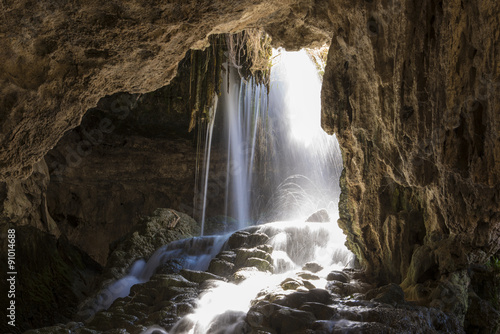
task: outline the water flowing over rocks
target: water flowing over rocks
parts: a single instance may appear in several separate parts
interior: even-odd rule
[[[105,271],[105,275],[115,279],[120,277],[124,274],[123,270],[131,266],[134,261],[140,258],[149,258],[160,247],[173,241],[188,238],[199,234],[199,226],[192,218],[185,214],[171,209],[157,209],[152,216],[143,218],[128,234],[117,240],[111,245],[106,267]]]
[[[500,5],[497,1],[480,2],[425,0],[418,2],[408,0],[354,1],[178,1],[151,3],[137,1],[100,3],[88,1],[70,2],[7,0],[1,2],[0,39],[0,218],[3,228],[11,225],[21,230],[28,224],[56,236],[68,234],[69,226],[56,226],[60,218],[48,214],[46,194],[49,178],[43,158],[69,130],[79,125],[85,112],[98,104],[101,98],[120,92],[136,94],[154,91],[170,82],[187,50],[207,47],[209,35],[260,27],[271,35],[276,46],[295,48],[331,43],[322,89],[323,129],[337,135],[342,151],[345,170],[341,178],[340,225],[347,235],[348,246],[357,256],[367,275],[367,283],[401,284],[406,301],[438,308],[425,310],[411,303],[379,304],[398,315],[401,311],[424,315],[414,321],[422,326],[409,328],[460,332],[453,319],[440,312],[453,313],[466,330],[495,332],[498,328],[498,269],[493,265],[500,257],[500,143],[499,139],[500,119],[499,27]],[[352,304],[343,304],[346,320],[333,323],[315,315],[329,310],[314,303],[304,310],[271,305],[256,317],[282,330],[289,313],[324,332],[339,330],[384,332],[401,325],[399,317],[360,324],[352,309],[371,309],[373,319],[377,319],[374,302],[361,300]],[[34,253],[41,254],[45,243],[37,239],[38,232],[32,231],[25,243],[38,242]],[[336,295],[345,294],[346,282],[329,284]],[[66,238],[83,242],[92,238],[91,232]],[[135,323],[137,316],[124,317],[119,324]],[[390,284],[389,292],[400,301],[401,293]],[[69,328],[58,326],[45,332],[70,332]],[[232,252],[219,260],[232,264]],[[108,249],[99,249],[102,264]],[[297,289],[307,286],[297,278]],[[288,262],[284,258],[280,265],[285,268]],[[419,322],[422,318],[431,319],[424,324]]]
[[[274,234],[263,239],[264,231],[271,232],[278,230],[273,225],[236,232],[229,238],[219,254],[213,259],[208,272],[182,269],[176,273],[154,274],[149,281],[132,286],[129,296],[116,299],[108,309],[100,311],[84,322],[71,322],[67,324],[30,331],[29,334],[60,333],[115,333],[119,329],[127,333],[166,333],[186,333],[192,330],[196,333],[395,333],[464,333],[457,319],[437,309],[418,306],[405,300],[403,291],[396,283],[377,288],[366,282],[367,276],[360,269],[349,269],[325,271],[309,262],[295,273],[288,273],[287,277],[256,292],[249,302],[251,307],[246,311],[234,310],[229,300],[225,300],[227,311],[213,315],[209,323],[199,324],[200,317],[207,316],[203,311],[198,317],[196,312],[204,298],[208,297],[221,287],[225,289],[245,284],[255,278],[263,282],[271,276],[268,270],[273,267],[259,268],[259,264],[251,263],[251,258],[273,263],[273,248],[269,244]],[[225,278],[210,272],[210,267],[219,260],[232,264],[231,270],[222,273]],[[258,242],[247,243],[252,235],[259,235]]]

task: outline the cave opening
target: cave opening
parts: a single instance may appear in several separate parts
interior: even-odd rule
[[[143,154],[153,146],[153,155],[173,154],[178,158],[191,153],[196,159],[167,161],[166,169],[184,163],[184,174],[194,176],[185,187],[185,194],[191,189],[195,203],[180,199],[174,209],[193,215],[197,219],[201,236],[163,245],[144,259],[129,259],[128,267],[119,268],[125,275],[104,286],[94,298],[85,302],[78,315],[86,321],[94,322],[100,311],[110,308],[118,298],[127,298],[135,285],[155,281],[156,273],[178,274],[180,270],[206,271],[219,277],[230,276],[238,283],[247,282],[237,289],[231,282],[209,290],[219,300],[223,294],[227,305],[221,310],[215,310],[216,305],[201,301],[203,305],[193,313],[206,320],[189,320],[198,324],[197,333],[204,333],[228,312],[239,313],[237,321],[226,326],[242,325],[242,316],[258,293],[298,273],[305,265],[314,266],[319,283],[310,283],[309,288],[324,287],[328,272],[352,266],[353,256],[344,246],[345,239],[336,222],[338,218],[339,180],[342,168],[342,158],[335,136],[327,135],[321,127],[320,93],[323,64],[313,62],[319,50],[291,52],[274,49],[269,59],[272,63],[264,79],[254,74],[247,76],[241,74],[241,64],[221,63],[215,47],[208,51],[209,57],[191,50],[179,67],[179,80],[169,87],[144,96],[121,94],[105,98],[85,116],[81,126],[63,139],[61,144],[48,155],[49,165],[59,167],[57,161],[66,162],[67,166],[49,191],[49,211],[61,221],[65,219],[73,222],[68,228],[85,228],[85,223],[76,223],[74,214],[54,213],[54,208],[59,206],[65,210],[75,208],[85,222],[85,198],[72,176],[84,187],[89,187],[85,174],[110,176],[103,168],[91,172],[100,158],[115,164],[104,195],[123,210],[146,205],[147,192],[159,187],[137,188],[133,172],[142,171],[148,172],[140,180],[152,177],[155,183],[160,182],[156,168],[144,169],[143,164],[156,165]],[[219,65],[222,72],[213,78],[200,74],[198,65],[205,60],[206,69],[212,74]],[[246,299],[240,298],[237,307],[229,301],[232,290],[246,292]],[[126,198],[127,190],[134,189],[144,193],[137,203]],[[225,253],[233,251],[234,269],[220,266],[228,262]],[[165,327],[183,334],[183,320]],[[169,188],[168,200],[178,195],[181,187]],[[198,111],[182,115],[180,111],[185,105]],[[91,138],[94,151],[81,150]],[[190,147],[191,152],[176,152],[178,146]],[[135,165],[131,160],[130,154],[141,156]],[[183,133],[178,130],[181,126],[195,131]],[[64,196],[64,187],[71,192],[71,196]],[[132,171],[127,171],[127,161],[133,165]],[[110,252],[116,253],[120,250],[113,245]],[[180,216],[169,208],[167,214]],[[159,106],[164,108],[164,112],[154,112]],[[70,198],[72,206],[62,204]],[[207,318],[207,309],[211,310],[212,318]],[[186,85],[182,74],[190,79]],[[154,195],[166,197],[158,190]],[[106,266],[114,262],[112,255]],[[61,170],[51,169],[53,175]],[[159,159],[159,166],[166,161]],[[169,122],[175,119],[173,127]]]

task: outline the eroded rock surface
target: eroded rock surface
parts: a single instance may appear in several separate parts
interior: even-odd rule
[[[443,309],[460,313],[462,318],[467,307],[469,279],[464,271],[472,264],[484,264],[500,250],[500,213],[498,201],[500,190],[499,100],[500,78],[497,55],[500,45],[496,36],[498,29],[499,4],[429,1],[419,3],[386,1],[374,2],[359,2],[357,8],[332,24],[335,32],[329,52],[323,84],[323,128],[336,134],[343,152],[345,172],[341,180],[340,225],[346,232],[349,246],[358,256],[371,275],[381,282],[402,282],[408,297],[423,303],[438,298]],[[441,304],[448,293],[455,296],[449,307]],[[415,286],[419,286],[420,293],[410,293]],[[440,282],[430,287],[431,280]]]
[[[2,178],[27,176],[31,171],[31,166],[42,158],[49,149],[54,146],[66,131],[78,125],[83,114],[90,108],[95,106],[101,97],[124,91],[135,93],[152,91],[166,85],[174,77],[177,65],[190,48],[199,49],[207,46],[207,37],[211,34],[240,31],[246,28],[266,25],[287,21],[297,29],[286,29],[285,33],[292,34],[295,47],[313,42],[326,42],[331,32],[309,26],[317,21],[307,15],[311,10],[309,1],[297,4],[292,1],[215,1],[190,2],[180,1],[153,4],[140,1],[126,3],[116,2],[103,4],[86,1],[75,3],[56,3],[44,1],[33,4],[28,1],[7,2],[2,4],[2,20],[0,24],[1,63],[0,74],[2,124],[0,130],[0,156],[3,161],[0,172]],[[293,30],[301,30],[301,35],[293,34]],[[278,24],[276,29],[282,30],[282,26]]]

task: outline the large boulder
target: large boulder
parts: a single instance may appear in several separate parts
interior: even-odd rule
[[[116,241],[110,248],[110,253],[104,275],[105,279],[118,278],[122,277],[130,266],[137,260],[142,258],[147,259],[159,248],[173,241],[187,238],[195,236],[199,234],[199,227],[196,221],[186,214],[170,209],[165,209],[161,208],[156,210],[152,216],[142,218],[135,228],[123,237]]]

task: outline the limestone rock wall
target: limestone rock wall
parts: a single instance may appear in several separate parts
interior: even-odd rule
[[[40,230],[47,232],[59,237],[60,232],[55,222],[48,212],[46,192],[50,181],[50,177],[48,168],[44,160],[34,164],[32,174],[24,180],[10,180],[10,182],[0,182],[0,225],[9,223],[18,226],[24,226],[29,225],[34,226]]]
[[[390,1],[357,1],[355,7],[333,24],[334,34],[328,57],[323,89],[323,127],[331,133],[336,132],[343,152],[345,171],[342,181],[341,216],[339,223],[347,234],[348,243],[372,275],[382,282],[403,282],[408,297],[420,300],[428,298],[435,286],[428,286],[428,281],[449,281],[465,287],[469,284],[462,271],[471,264],[483,264],[500,249],[500,55],[499,27],[500,5],[496,2],[434,1]],[[467,304],[466,291],[454,291],[463,304]]]
[[[8,0],[2,3],[0,26],[0,155],[0,179],[24,177],[30,174],[34,163],[40,160],[50,148],[54,146],[65,132],[79,124],[82,116],[88,109],[95,106],[101,97],[124,91],[132,93],[149,92],[164,86],[174,77],[177,65],[190,48],[199,49],[208,45],[208,35],[224,32],[234,32],[251,27],[261,27],[269,23],[298,20],[291,12],[291,5],[295,1],[238,1],[167,1],[155,3],[141,0],[97,2],[84,0],[64,3],[47,0],[37,2]],[[312,2],[306,1],[307,5],[299,15],[305,16]],[[310,35],[309,29],[302,29],[302,36]],[[326,40],[329,34],[315,33],[319,36]]]

